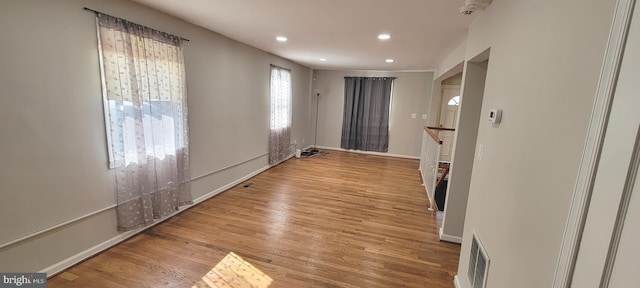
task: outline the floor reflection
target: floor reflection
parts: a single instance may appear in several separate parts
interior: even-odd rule
[[[233,252],[230,252],[206,274],[192,288],[249,288],[264,288],[269,287],[273,280],[267,275]]]

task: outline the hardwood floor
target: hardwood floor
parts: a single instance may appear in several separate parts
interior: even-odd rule
[[[48,287],[326,287],[454,287],[452,277],[456,274],[460,245],[438,241],[436,213],[427,211],[427,198],[421,186],[417,160],[383,157],[326,150],[326,155],[289,160],[138,235],[50,279]]]

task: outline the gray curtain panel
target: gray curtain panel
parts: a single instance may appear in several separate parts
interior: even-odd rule
[[[389,123],[389,112],[393,81],[396,77],[345,77],[345,98],[343,114],[343,120],[341,144],[341,148],[367,151],[388,152],[389,131],[388,129]]]

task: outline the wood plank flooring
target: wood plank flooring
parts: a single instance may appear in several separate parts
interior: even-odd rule
[[[327,287],[454,287],[452,277],[456,274],[460,245],[438,241],[438,219],[436,213],[427,211],[427,198],[421,186],[417,160],[376,156],[325,150],[326,154],[287,161],[140,234],[50,279],[48,287]]]

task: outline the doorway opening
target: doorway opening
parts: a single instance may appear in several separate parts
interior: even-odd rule
[[[482,111],[485,83],[489,62],[489,49],[465,62],[462,75],[461,92],[452,146],[450,172],[446,191],[442,225],[439,232],[440,239],[451,242],[461,243],[464,229],[464,223],[472,171],[476,155],[477,137]]]
[[[442,214],[445,209],[446,192],[448,185],[450,174],[450,170],[452,157],[453,145],[455,141],[455,130],[457,125],[461,96],[462,71],[441,81],[441,106],[438,115],[438,124],[437,128],[431,128],[442,142],[438,159],[437,177],[438,181],[435,187],[434,198],[438,209],[437,213]]]
[[[447,128],[442,130],[438,130],[438,135],[443,143],[440,152],[440,161],[450,163],[452,158],[453,144],[455,140],[455,130],[448,130],[451,129],[455,129],[457,125],[458,116],[461,98],[461,93],[462,72],[461,72],[442,81],[441,89],[442,96],[440,112],[438,118],[439,128]]]

